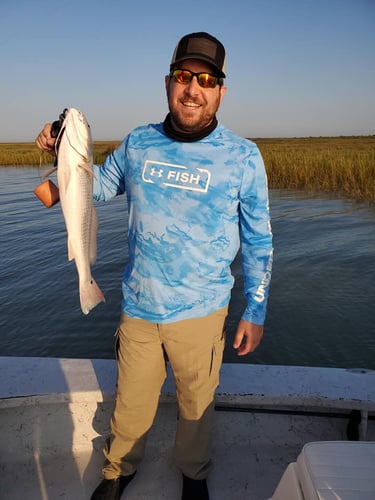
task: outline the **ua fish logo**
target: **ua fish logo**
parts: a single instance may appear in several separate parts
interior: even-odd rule
[[[211,174],[209,170],[197,167],[195,172],[190,172],[186,166],[166,163],[157,161],[147,160],[144,165],[142,173],[142,178],[144,182],[151,183],[156,183],[175,188],[188,190],[206,193],[210,184]]]

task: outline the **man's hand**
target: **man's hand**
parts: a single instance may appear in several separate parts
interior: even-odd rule
[[[237,349],[237,355],[242,356],[247,354],[255,350],[261,341],[263,336],[263,326],[252,323],[244,320],[240,320],[235,337],[233,345],[233,349]]]
[[[51,124],[47,123],[36,139],[35,142],[36,146],[41,150],[50,154],[54,156],[56,156],[55,147],[55,143],[56,139],[51,136]]]

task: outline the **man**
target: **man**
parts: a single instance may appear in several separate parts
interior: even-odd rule
[[[167,358],[175,376],[179,412],[174,451],[175,462],[183,477],[182,500],[205,500],[209,498],[206,479],[211,465],[210,450],[215,391],[218,385],[224,345],[224,327],[233,280],[230,267],[241,245],[245,288],[248,304],[239,323],[233,345],[241,356],[253,351],[262,339],[272,262],[272,239],[269,216],[267,184],[262,158],[255,144],[236,135],[217,122],[216,113],[225,94],[225,49],[221,43],[206,32],[185,35],[177,44],[165,82],[170,112],[163,123],[139,127],[132,131],[101,167],[95,166],[94,199],[105,200],[126,192],[129,212],[129,261],[124,272],[122,315],[117,333],[118,385],[115,406],[111,421],[111,439],[105,454],[104,477],[91,499],[119,499],[124,489],[134,477],[143,457],[147,434],[155,417],[161,387],[166,375]],[[48,123],[35,142],[42,150],[50,151],[54,144]]]

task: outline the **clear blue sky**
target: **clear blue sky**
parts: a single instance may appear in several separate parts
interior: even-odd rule
[[[136,125],[163,120],[167,111],[164,82],[171,56],[178,39],[184,34],[195,31],[207,31],[219,38],[227,48],[227,93],[218,116],[221,122],[244,137],[284,137],[375,134],[375,0],[174,0],[0,0],[0,142],[33,140],[45,122],[55,120],[64,107],[77,107],[85,113],[90,123],[94,140],[121,139]]]

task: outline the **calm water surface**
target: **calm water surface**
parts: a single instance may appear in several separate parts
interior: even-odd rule
[[[325,197],[310,196],[299,192],[271,190],[270,201],[275,251],[274,268],[264,340],[256,352],[245,358],[238,358],[231,347],[236,324],[244,307],[240,260],[233,265],[236,282],[230,307],[225,362],[260,363],[341,367],[359,367],[375,369],[375,209],[366,205]],[[127,211],[124,196],[97,206],[99,219],[98,258],[92,273],[108,299],[85,316],[80,312],[75,264],[67,262],[65,230],[60,205],[46,209],[34,195],[32,190],[41,182],[38,168],[0,168],[0,356],[36,356],[113,358],[113,336],[120,315],[121,275],[127,259],[126,232]]]

